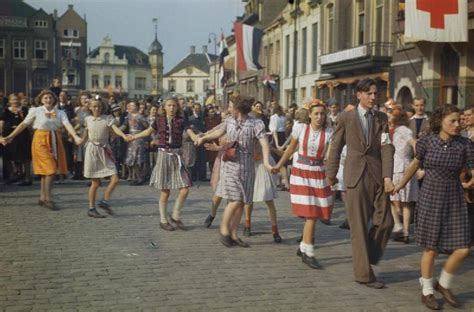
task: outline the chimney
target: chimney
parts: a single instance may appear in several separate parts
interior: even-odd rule
[[[202,52],[203,54],[207,54],[208,53],[208,49],[207,45],[203,45],[202,48]]]
[[[54,8],[53,15],[54,20],[57,20],[58,18],[58,11],[59,10],[55,9]]]
[[[193,54],[195,53],[195,46],[193,45],[191,46],[190,47],[190,53]]]
[[[68,7],[69,10],[73,10],[73,4],[69,4]]]

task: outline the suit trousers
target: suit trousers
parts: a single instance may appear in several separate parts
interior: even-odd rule
[[[390,237],[393,226],[393,220],[391,214],[389,195],[384,192],[383,185],[379,185],[366,169],[366,168],[357,184],[352,188],[347,187],[346,200],[346,211],[351,233],[353,266],[355,281],[365,283],[376,281],[371,265],[377,264],[383,254],[385,248]]]

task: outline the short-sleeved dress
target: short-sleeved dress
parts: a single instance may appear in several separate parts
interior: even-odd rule
[[[26,129],[21,133],[9,144],[5,146],[5,160],[20,162],[31,161],[31,137],[30,130]],[[3,112],[0,113],[0,121],[4,121],[3,135],[7,136],[14,131],[17,126],[24,120],[28,113],[28,108],[24,107],[20,107],[15,113],[7,107]]]
[[[326,149],[331,137],[333,133],[333,129],[329,128],[316,130],[312,129],[310,124],[299,123],[293,127],[292,137],[298,140],[299,144],[298,153],[294,155],[290,179],[290,189],[292,209],[293,214],[299,217],[310,218],[316,218],[326,220],[330,220],[332,211],[333,198],[331,189],[326,180],[325,167],[323,162]]]
[[[111,116],[103,115],[99,117],[89,116],[85,117],[85,124],[88,131],[88,141],[85,145],[84,176],[87,178],[103,178],[117,174],[113,152],[110,145],[110,129],[115,122],[115,119]]]
[[[127,166],[131,166],[140,165],[144,164],[146,160],[146,139],[141,138],[128,143],[128,145],[125,163]],[[146,117],[140,114],[128,114],[126,121],[128,124],[130,134],[137,134],[149,127]]]
[[[416,158],[422,162],[425,172],[424,181],[418,194],[415,216],[415,226],[416,242],[422,247],[436,250],[442,253],[450,253],[457,249],[469,247],[471,242],[469,221],[467,207],[463,194],[463,190],[460,179],[461,170],[465,167],[472,169],[474,165],[473,143],[468,139],[457,136],[448,141],[444,141],[436,134],[430,134],[419,139],[416,145]]]
[[[393,182],[395,185],[399,183],[410,163],[412,161],[413,149],[409,142],[414,136],[412,130],[405,126],[400,126],[395,129],[392,141],[395,148],[394,159]],[[396,194],[390,196],[390,201],[413,202],[417,202],[418,184],[415,175],[407,184],[407,185]]]
[[[235,201],[242,201],[247,204],[252,202],[253,198],[255,175],[254,153],[255,145],[255,140],[259,140],[265,136],[265,126],[262,121],[249,116],[246,119],[239,121],[233,117],[225,119],[222,125],[226,132],[229,142],[238,141],[237,153],[235,161],[224,161],[221,163],[219,180],[216,192],[217,196]]]

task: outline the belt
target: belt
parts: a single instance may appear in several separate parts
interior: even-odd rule
[[[312,166],[320,166],[324,165],[324,163],[323,159],[318,159],[310,158],[300,154],[298,154],[298,158],[297,162],[301,164]]]

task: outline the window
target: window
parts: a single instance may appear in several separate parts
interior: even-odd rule
[[[48,22],[43,20],[36,20],[34,23],[34,27],[39,28],[47,28],[48,26]]]
[[[269,65],[268,65],[270,62],[269,57],[268,50],[267,46],[264,47],[263,56],[264,56],[263,59],[264,74],[268,74],[269,72]]]
[[[116,75],[115,78],[115,88],[117,89],[121,89],[122,87],[122,76],[118,75]]]
[[[205,92],[209,90],[210,86],[210,81],[209,79],[205,79],[203,82],[203,91]]]
[[[104,62],[105,64],[109,64],[110,60],[110,52],[109,54],[108,52],[104,54]]]
[[[356,3],[356,25],[355,30],[356,28],[355,46],[363,45],[364,43],[365,18],[365,0],[357,0]]]
[[[99,86],[99,76],[97,75],[92,75],[91,82],[92,88],[98,88]]]
[[[334,26],[334,4],[331,3],[326,6],[326,23],[327,27],[326,36],[326,52],[329,53],[333,52],[333,46]]]
[[[290,61],[289,63],[290,56],[289,54],[290,50],[290,36],[288,35],[286,35],[285,40],[285,76],[288,77],[289,77],[290,73],[289,74],[289,69]]]
[[[47,73],[39,72],[35,72],[33,75],[33,88],[39,89],[42,88],[47,88],[48,84],[48,75]]]
[[[186,81],[186,91],[189,92],[194,92],[194,80],[190,79]]]
[[[105,89],[107,87],[110,86],[111,82],[111,76],[109,75],[104,75],[103,80],[103,85]]]
[[[280,41],[279,39],[276,43],[276,58],[275,73],[278,74],[279,74],[280,68],[280,58],[281,54],[280,49]]]
[[[34,58],[37,59],[43,60],[47,59],[47,43],[49,43],[45,40],[35,40],[34,43]]]
[[[78,60],[79,55],[79,51],[78,47],[64,47],[63,45],[62,50],[62,57],[65,58],[69,59]]]
[[[269,74],[273,74],[274,72],[274,65],[273,67],[274,61],[274,49],[273,44],[271,44],[269,45],[268,58],[268,72]]]
[[[177,91],[176,90],[176,81],[171,79],[171,80],[168,81],[168,91],[173,92]]]
[[[26,40],[13,40],[13,58],[16,59],[26,59]]]
[[[314,23],[312,26],[312,71],[317,71],[317,67],[318,49],[318,23]]]
[[[306,87],[304,87],[300,89],[300,100],[301,102],[305,100],[306,98]]]
[[[136,77],[135,80],[135,89],[143,90],[146,89],[146,78],[142,77]]]
[[[64,29],[63,32],[64,37],[77,38],[79,37],[79,31],[74,29]]]
[[[69,69],[67,70],[63,70],[63,74],[62,81],[63,85],[79,85],[79,75],[76,69]]]
[[[383,25],[384,27],[383,18],[383,0],[376,0],[375,15],[375,20],[376,18],[375,25],[375,42],[382,42],[383,40]]]
[[[6,58],[5,57],[5,41],[4,39],[0,39],[0,59]]]
[[[307,29],[305,26],[302,30],[302,52],[301,69],[301,73],[304,74],[306,73],[306,68],[307,62],[306,64],[307,54]]]

